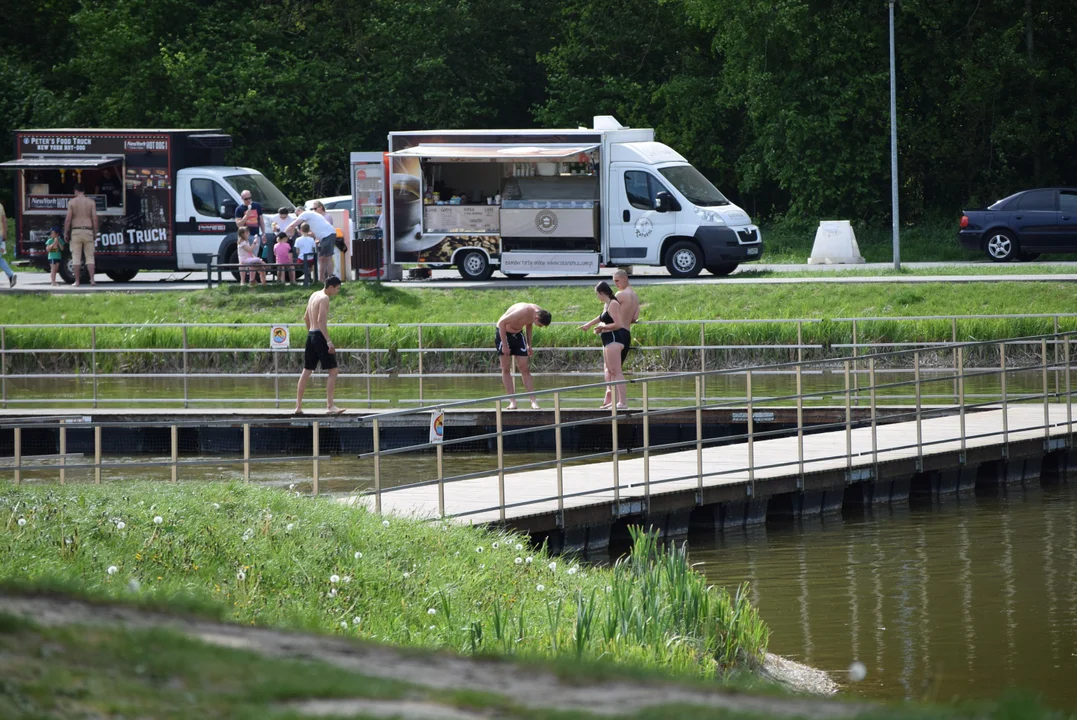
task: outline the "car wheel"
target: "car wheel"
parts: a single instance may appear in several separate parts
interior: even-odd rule
[[[227,260],[223,261],[222,264],[239,264],[238,251],[236,247],[232,246],[227,252]],[[232,269],[231,274],[236,281],[239,281],[240,275],[238,271]]]
[[[106,271],[105,275],[115,282],[120,283],[125,283],[131,281],[137,274],[139,270],[114,270],[112,271]]]
[[[467,280],[479,281],[488,279],[492,276],[493,269],[484,253],[478,250],[471,250],[465,252],[457,262],[458,271],[463,278]]]
[[[1033,261],[1040,257],[1040,253],[1030,252],[1022,252],[1019,256],[1019,261],[1029,262]]]
[[[738,267],[738,263],[725,263],[721,264],[710,265],[706,268],[712,275],[719,276],[728,276]]]
[[[985,243],[985,249],[990,259],[996,262],[1008,262],[1014,260],[1019,254],[1019,245],[1017,241],[1010,232],[1003,230],[997,230],[990,233]]]
[[[687,241],[679,241],[670,247],[666,255],[665,265],[671,276],[682,278],[689,278],[699,276],[702,266],[699,247],[695,243]]]

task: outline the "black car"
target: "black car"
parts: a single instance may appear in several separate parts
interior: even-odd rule
[[[965,248],[986,252],[990,259],[997,262],[1034,259],[1041,253],[1077,253],[1077,189],[1069,188],[1027,190],[1007,197],[982,210],[964,210],[960,223],[959,240]]]

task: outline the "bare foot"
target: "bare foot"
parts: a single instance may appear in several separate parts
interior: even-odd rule
[[[532,400],[531,403],[531,409],[536,410],[537,410],[541,409],[539,403],[536,401]]]
[[[342,414],[347,410],[334,405],[327,408],[327,415],[338,415]]]
[[[599,407],[600,410],[609,410],[611,407],[612,403],[610,402],[606,402]]]
[[[509,410],[515,410],[517,409],[517,405],[515,401],[511,401],[507,407],[506,409]]]
[[[627,410],[628,408],[627,404],[622,403],[618,403],[617,405],[617,409],[620,410]]]
[[[298,407],[296,407],[293,412],[293,415],[299,416],[304,415],[304,413],[302,409]]]

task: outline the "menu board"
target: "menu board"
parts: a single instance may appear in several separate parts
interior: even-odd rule
[[[483,233],[498,232],[500,227],[499,216],[500,207],[496,205],[426,205],[424,209],[424,232],[442,232]]]

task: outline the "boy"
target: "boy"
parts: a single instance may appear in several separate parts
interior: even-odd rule
[[[54,287],[58,285],[56,277],[59,270],[64,244],[61,234],[61,229],[57,226],[52,226],[48,240],[46,243],[47,256],[50,266],[50,275],[51,285]]]
[[[304,321],[308,331],[304,353],[304,367],[298,382],[295,415],[303,415],[302,403],[305,389],[311,375],[319,366],[327,372],[327,415],[339,415],[345,411],[334,404],[334,390],[338,369],[336,357],[336,348],[330,339],[327,326],[330,299],[340,292],[340,280],[335,276],[330,276],[325,279],[324,289],[313,293],[308,300]]]
[[[311,271],[316,252],[316,246],[312,231],[308,223],[304,222],[299,226],[300,233],[295,242],[295,251],[297,256],[301,263],[304,274],[304,286],[309,285]]]

